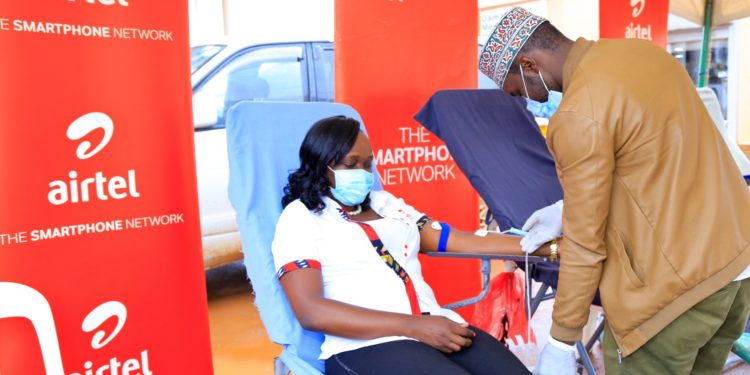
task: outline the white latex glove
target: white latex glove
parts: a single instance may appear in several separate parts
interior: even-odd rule
[[[533,373],[535,375],[574,375],[577,373],[576,354],[576,350],[575,346],[569,345],[556,340],[550,336],[547,343],[541,352]]]
[[[562,232],[562,222],[563,200],[560,200],[553,204],[535,211],[526,221],[522,229],[529,233],[520,242],[523,251],[527,253],[532,253],[544,244],[552,240],[561,236]]]

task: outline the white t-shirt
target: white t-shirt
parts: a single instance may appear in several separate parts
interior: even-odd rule
[[[282,213],[277,224],[272,248],[275,264],[280,276],[297,268],[320,267],[325,298],[375,310],[411,314],[411,308],[404,283],[380,257],[362,228],[354,222],[347,221],[340,211],[340,206],[330,198],[324,197],[326,208],[318,213],[309,211],[301,201],[297,200],[289,204]],[[417,223],[424,215],[391,194],[383,191],[372,191],[370,195],[370,207],[384,218],[367,222],[377,233],[383,243],[393,257],[407,272],[414,284],[421,311],[447,317],[459,323],[466,323],[457,313],[440,307],[431,289],[424,280],[418,258],[420,239]],[[326,359],[335,354],[376,344],[407,338],[393,336],[367,340],[350,339],[326,334],[320,359]]]
[[[749,265],[732,281],[740,281],[745,279],[750,278],[750,265]]]
[[[749,265],[732,281],[740,281],[745,279],[750,278],[750,265]]]

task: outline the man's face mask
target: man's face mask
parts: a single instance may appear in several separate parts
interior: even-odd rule
[[[523,69],[519,63],[522,80],[526,94],[525,99],[527,103],[527,109],[536,117],[546,118],[549,119],[557,110],[562,99],[562,93],[557,91],[550,91],[547,87],[541,72],[539,71],[543,86],[548,93],[547,101],[541,103],[532,99],[530,99],[526,85]]]
[[[374,178],[372,173],[363,169],[339,170],[335,170],[328,166],[334,174],[335,184],[336,188],[330,188],[331,193],[336,200],[342,204],[349,206],[355,206],[363,202],[372,188],[374,183]]]

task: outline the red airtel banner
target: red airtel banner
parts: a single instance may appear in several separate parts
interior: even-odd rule
[[[475,230],[478,225],[478,196],[454,162],[444,144],[411,118],[436,90],[455,88],[477,88],[477,50],[478,6],[476,0],[419,1],[407,0],[360,0],[356,1],[335,1],[335,84],[336,101],[350,105],[360,113],[370,137],[383,188],[434,218],[448,222],[462,230]],[[439,301],[444,304],[478,293],[480,282],[477,261],[438,260],[422,257],[425,279],[434,287]]]
[[[657,45],[666,48],[668,30],[667,25],[669,6],[669,0],[599,0],[600,23],[600,38],[617,38],[640,39],[648,40]]]
[[[1,375],[212,374],[194,161],[187,14],[186,0],[143,1],[131,0],[0,0],[0,158],[0,350]]]

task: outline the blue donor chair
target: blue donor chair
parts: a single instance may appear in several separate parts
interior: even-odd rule
[[[332,103],[301,103],[259,102],[241,101],[230,108],[226,121],[230,175],[229,196],[236,213],[236,219],[239,227],[247,271],[255,294],[255,303],[270,339],[284,348],[275,363],[275,374],[285,374],[290,370],[297,375],[320,374],[324,373],[324,362],[318,359],[323,338],[321,334],[303,329],[297,320],[277,279],[271,248],[276,222],[282,210],[281,200],[289,172],[299,167],[299,148],[307,131],[316,121],[329,116],[342,115],[357,119],[361,123],[360,116],[349,106]],[[380,189],[380,182],[376,180],[375,189]]]
[[[444,142],[458,166],[487,204],[489,211],[501,230],[521,228],[528,217],[536,210],[562,199],[563,193],[556,172],[554,162],[539,128],[533,117],[527,110],[523,99],[510,96],[497,89],[485,90],[448,90],[436,91],[414,118]],[[554,293],[547,292],[550,287],[556,290],[559,271],[559,262],[531,262],[527,265],[523,264],[524,259],[515,259],[528,273],[532,279],[542,284],[529,304],[529,312],[532,316],[541,302],[554,297]],[[576,343],[579,354],[580,366],[591,375],[596,373],[588,354],[603,328],[601,322],[586,345],[580,341]],[[600,305],[597,297],[593,303]]]

